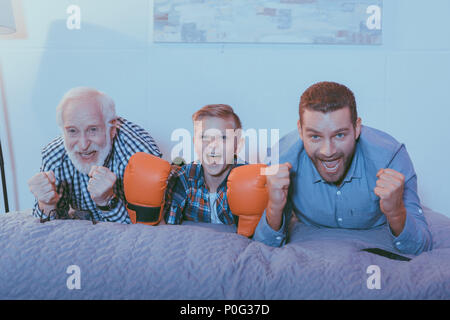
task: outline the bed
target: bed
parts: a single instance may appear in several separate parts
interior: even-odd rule
[[[42,224],[28,211],[0,214],[0,299],[203,299],[382,299],[450,299],[450,219],[427,208],[424,212],[433,236],[433,250],[417,256],[403,255],[413,259],[409,261],[398,261],[360,250],[372,246],[395,252],[386,226],[368,231],[318,228],[307,226],[297,221],[291,224],[288,244],[280,248],[273,248],[238,235],[234,226],[228,226],[186,222],[178,226],[160,226],[130,225],[102,222],[95,224],[85,220],[55,220]],[[374,288],[372,266],[378,266],[379,286]]]

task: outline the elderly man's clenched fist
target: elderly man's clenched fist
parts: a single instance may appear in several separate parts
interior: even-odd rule
[[[53,171],[49,171],[47,172],[40,172],[35,175],[28,181],[28,185],[30,190],[38,201],[40,209],[45,212],[49,212],[51,210],[55,208],[61,196],[58,193],[56,189],[56,179]]]
[[[115,195],[114,194],[113,187],[116,181],[116,175],[107,168],[100,166],[92,166],[89,175],[90,179],[87,188],[93,201],[99,206],[106,206],[109,202]]]

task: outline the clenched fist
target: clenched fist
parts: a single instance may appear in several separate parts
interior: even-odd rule
[[[278,165],[273,165],[267,168],[266,167],[267,181],[267,187],[269,196],[266,214],[268,224],[275,230],[279,230],[282,220],[282,213],[285,205],[286,205],[289,186],[290,184],[290,178],[289,171],[293,166],[288,162],[285,163]]]
[[[113,187],[116,181],[116,175],[107,168],[100,166],[92,166],[92,167],[89,173],[90,180],[89,180],[87,188],[93,201],[99,206],[104,206],[108,204],[109,200],[114,197]]]
[[[405,179],[404,175],[392,169],[380,169],[376,175],[378,179],[376,182],[376,187],[374,188],[374,192],[380,199],[380,209],[387,218],[390,225],[396,236],[402,232],[406,218],[406,210],[403,201],[403,194]]]
[[[39,207],[42,211],[47,212],[55,208],[57,204],[61,197],[58,193],[56,189],[56,179],[53,171],[49,171],[47,172],[40,172],[35,175],[28,181],[28,185],[30,190],[38,201]]]

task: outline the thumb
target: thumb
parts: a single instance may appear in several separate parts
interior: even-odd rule
[[[55,176],[53,171],[48,171],[44,173],[46,174],[48,179],[51,184],[55,184],[56,180]]]
[[[96,169],[100,167],[96,165],[93,165],[90,170],[89,174],[87,175],[91,178],[92,178]]]
[[[286,166],[289,170],[292,169],[292,164],[289,162],[287,162],[282,165]]]

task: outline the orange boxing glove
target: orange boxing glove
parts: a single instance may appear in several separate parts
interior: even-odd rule
[[[252,236],[268,203],[268,192],[266,186],[266,176],[261,174],[261,169],[267,167],[265,164],[251,164],[234,168],[230,173],[227,183],[227,195],[228,203],[233,214],[239,216],[237,232],[239,234],[248,237]]]
[[[168,177],[171,171],[171,167],[170,163],[158,157],[143,152],[139,152],[131,156],[124,173],[124,187],[125,197],[128,203],[127,208],[132,224],[139,223],[150,225],[157,225],[161,220],[162,216],[164,196],[167,184]]]

